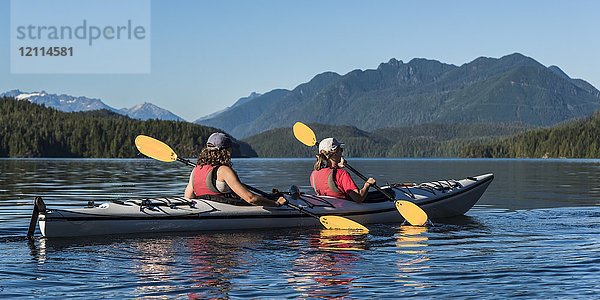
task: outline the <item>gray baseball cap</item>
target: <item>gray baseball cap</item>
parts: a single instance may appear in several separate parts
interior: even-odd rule
[[[217,132],[212,134],[211,134],[208,139],[206,145],[209,150],[219,150],[228,148],[233,146],[234,142],[232,140],[228,135],[224,133]]]

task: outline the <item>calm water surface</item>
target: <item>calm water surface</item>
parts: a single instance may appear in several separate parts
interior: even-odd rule
[[[389,298],[404,297],[427,298],[569,298],[600,299],[600,160],[463,160],[441,159],[353,159],[353,166],[382,183],[416,182],[463,177],[493,172],[495,180],[476,206],[464,217],[442,220],[427,228],[393,225],[369,225],[371,232],[365,236],[310,228],[233,232],[203,232],[168,235],[118,236],[81,239],[37,239],[30,243],[25,238],[34,196],[42,196],[50,208],[83,207],[89,199],[98,202],[130,198],[182,195],[190,170],[184,165],[161,163],[147,159],[131,160],[62,160],[0,159],[0,297],[29,297],[134,298]],[[308,177],[313,161],[308,159],[241,159],[233,162],[243,181],[266,190],[275,187],[286,191],[292,183],[309,192]]]

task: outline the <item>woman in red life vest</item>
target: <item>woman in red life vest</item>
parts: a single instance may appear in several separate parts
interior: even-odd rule
[[[325,138],[319,144],[319,153],[316,155],[317,161],[314,166],[314,170],[310,177],[311,185],[318,195],[329,196],[351,200],[361,204],[365,199],[370,185],[375,184],[375,180],[371,177],[366,181],[362,189],[359,190],[347,171],[339,168],[344,168],[344,158],[342,157],[343,145],[333,138]]]
[[[184,198],[193,198],[204,195],[211,195],[225,197],[229,194],[234,193],[250,204],[260,206],[278,207],[288,202],[281,196],[277,201],[273,201],[258,195],[251,193],[240,181],[236,174],[231,167],[231,156],[232,140],[225,133],[213,133],[208,139],[206,146],[201,152],[195,167],[190,176],[189,181],[184,194]]]

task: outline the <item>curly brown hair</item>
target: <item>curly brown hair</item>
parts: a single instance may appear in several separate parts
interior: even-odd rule
[[[231,156],[231,148],[229,148],[218,150],[211,150],[204,148],[201,152],[196,163],[198,165],[202,166],[202,165],[225,166],[232,167]]]

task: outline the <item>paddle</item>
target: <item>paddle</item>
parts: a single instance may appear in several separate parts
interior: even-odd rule
[[[395,202],[396,207],[405,220],[414,226],[422,226],[426,223],[428,218],[426,213],[422,209],[412,202],[403,200],[397,200],[388,194],[375,184],[371,185],[389,200]],[[316,145],[316,136],[310,127],[300,122],[296,122],[293,127],[294,136],[301,142],[306,145],[311,147]],[[352,167],[345,161],[343,165],[362,179],[367,182],[367,178]]]
[[[135,140],[136,148],[143,154],[149,157],[165,162],[170,162],[179,161],[188,165],[195,168],[195,164],[188,160],[178,157],[176,153],[166,144],[151,137],[142,135],[138,135]],[[286,203],[287,206],[309,216],[318,219],[325,228],[330,229],[358,230],[368,232],[368,229],[364,226],[356,222],[346,218],[338,216],[327,215],[325,216],[318,216],[295,205],[290,203]],[[265,192],[251,186],[244,184],[245,187],[254,192],[268,198],[271,196]]]
[[[412,202],[404,200],[397,200],[395,199],[375,184],[371,185],[391,201],[394,201],[397,209],[401,214],[411,225],[416,226],[423,226],[427,221],[428,217],[426,213],[418,206]],[[344,165],[346,167],[362,179],[362,180],[367,181],[367,177],[363,175],[351,166],[345,160]]]

